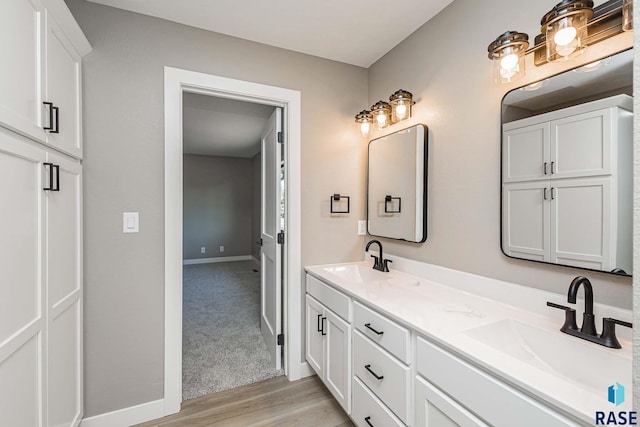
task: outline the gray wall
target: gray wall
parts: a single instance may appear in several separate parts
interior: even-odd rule
[[[357,220],[364,217],[364,179],[366,144],[358,137],[352,116],[367,104],[367,73],[365,69],[263,45],[80,0],[67,0],[70,8],[94,48],[83,60],[84,139],[85,145],[84,174],[85,252],[84,267],[85,304],[85,416],[91,416],[163,398],[164,330],[164,196],[163,66],[169,66],[293,89],[301,91],[302,107],[302,264],[312,264],[361,259],[364,238],[356,236]],[[354,200],[352,215],[335,218],[328,216],[328,195],[338,192],[361,197]],[[121,234],[121,219],[123,211],[140,211],[141,231],[137,234]],[[302,286],[302,270],[298,281],[291,285]]]
[[[261,152],[252,158],[252,189],[253,193],[252,198],[252,217],[251,234],[252,250],[251,252],[252,256],[260,260],[260,246],[254,243],[261,239],[261,234],[260,224],[261,218]]]
[[[430,129],[428,216],[428,240],[423,244],[409,244],[384,239],[385,248],[394,254],[485,276],[565,294],[572,278],[578,275],[586,275],[593,282],[596,301],[631,309],[631,279],[573,268],[561,267],[511,259],[502,254],[500,247],[500,103],[504,94],[515,87],[541,79],[605,55],[621,43],[629,47],[629,41],[611,40],[594,46],[580,58],[569,62],[538,67],[528,64],[527,75],[515,85],[498,85],[493,82],[491,61],[487,59],[487,45],[505,31],[513,29],[527,32],[532,40],[539,30],[538,21],[554,3],[517,0],[506,3],[502,0],[456,0],[434,18],[393,49],[369,69],[369,102],[373,103],[400,88],[410,90],[417,98],[414,121],[427,124]]]
[[[634,205],[633,267],[634,271],[640,271],[640,250],[640,114],[635,113],[634,116],[634,196],[633,207]],[[634,381],[633,394],[633,406],[634,410],[638,411],[640,407],[640,328],[636,326],[634,329],[633,370]],[[634,112],[640,111],[640,31],[635,30],[634,33]],[[633,280],[633,306],[634,316],[633,323],[640,326],[640,274],[635,274]],[[640,22],[640,8],[635,3],[633,20],[636,23]]]
[[[183,162],[183,259],[192,259],[251,255],[251,235],[253,207],[252,159],[184,154]],[[202,255],[200,250],[204,246],[207,252]],[[219,250],[221,245],[225,246],[224,253]]]

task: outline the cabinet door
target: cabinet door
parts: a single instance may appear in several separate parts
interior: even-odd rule
[[[503,136],[503,182],[510,182],[524,181],[546,179],[550,173],[549,154],[549,122],[504,131]]]
[[[552,173],[551,178],[563,178],[580,177],[611,174],[611,138],[612,134],[611,117],[611,109],[607,108],[599,110],[571,116],[551,122],[551,149]]]
[[[40,426],[42,414],[41,402],[43,393],[42,361],[47,357],[44,348],[46,329],[44,315],[41,260],[42,256],[42,236],[43,224],[41,212],[42,196],[42,164],[46,158],[44,150],[9,135],[7,131],[0,129],[0,193],[3,197],[0,212],[0,269],[2,276],[0,283],[0,426]]]
[[[52,103],[58,109],[53,115],[53,123],[49,123],[48,116],[45,121],[48,125],[56,127],[59,133],[47,132],[47,143],[62,151],[75,157],[81,158],[81,59],[66,37],[55,22],[47,14],[46,49],[46,93],[45,100]]]
[[[321,304],[309,295],[306,295],[306,360],[319,377],[324,380],[324,338],[323,333],[326,333],[326,321],[323,317],[323,308]]]
[[[611,197],[611,178],[587,178],[583,179],[551,181],[551,198],[551,261],[561,264],[607,271],[612,269],[611,256],[612,240],[615,236],[611,229],[612,208]]]
[[[43,77],[41,64],[43,48],[44,9],[39,0],[12,0],[3,2],[0,17],[0,52],[4,60],[0,72],[0,122],[5,126],[20,133],[44,142],[45,138],[44,132],[40,126],[42,114],[42,95]]]
[[[533,182],[504,184],[503,189],[502,200],[502,248],[506,255],[521,258],[540,261],[548,261],[550,256],[549,244],[550,210],[548,181],[535,181]]]
[[[82,409],[82,286],[81,263],[82,243],[81,167],[79,161],[54,153],[49,153],[47,161],[57,166],[53,171],[60,175],[54,180],[59,182],[59,191],[46,191],[47,252],[46,271],[47,303],[49,331],[47,348],[49,356],[48,367],[48,426],[64,426],[77,425],[81,419]]]
[[[488,426],[465,408],[443,393],[427,381],[417,376],[415,382],[415,427],[484,427]]]
[[[325,308],[326,328],[325,383],[327,387],[346,412],[350,415],[351,409],[351,334],[350,325],[329,310]]]

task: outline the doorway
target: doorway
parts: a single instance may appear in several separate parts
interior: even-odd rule
[[[301,103],[299,91],[243,81],[169,67],[165,67],[164,95],[165,109],[165,183],[165,356],[164,397],[162,401],[165,415],[179,412],[182,399],[182,236],[182,97],[185,92],[208,94],[233,99],[239,99],[284,107],[283,128],[285,145],[284,154],[288,179],[285,192],[287,210],[285,243],[283,247],[285,266],[283,273],[284,355],[284,374],[292,381],[312,373],[304,359],[302,349],[302,291],[301,283],[303,279],[300,251],[301,220],[300,205],[301,186],[300,153]]]
[[[280,170],[281,145],[276,134],[281,131],[282,107],[203,94],[184,92],[183,97],[183,348],[183,401],[257,382],[282,374],[282,346],[277,344],[277,336],[282,333],[281,245],[276,242],[278,233],[284,229],[284,203]]]

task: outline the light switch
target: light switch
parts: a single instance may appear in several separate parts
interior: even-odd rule
[[[135,233],[139,232],[139,212],[123,212],[123,233]]]
[[[366,220],[359,220],[358,223],[358,235],[366,235]]]

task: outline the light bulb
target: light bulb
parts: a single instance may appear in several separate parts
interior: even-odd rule
[[[376,117],[377,122],[379,126],[380,127],[384,127],[386,123],[387,119],[387,118],[385,114],[378,114]]]
[[[501,67],[506,70],[510,70],[514,68],[515,68],[518,63],[518,55],[513,53],[512,53],[505,56],[501,59]]]
[[[554,36],[554,40],[557,45],[561,46],[565,46],[572,42],[575,38],[577,34],[577,31],[575,27],[567,27],[559,30]]]
[[[369,133],[370,127],[370,123],[368,122],[362,122],[360,126],[360,131],[362,135],[363,136],[367,136]]]
[[[396,106],[396,115],[398,118],[399,119],[403,119],[405,116],[407,112],[407,107],[405,104],[401,103]]]

